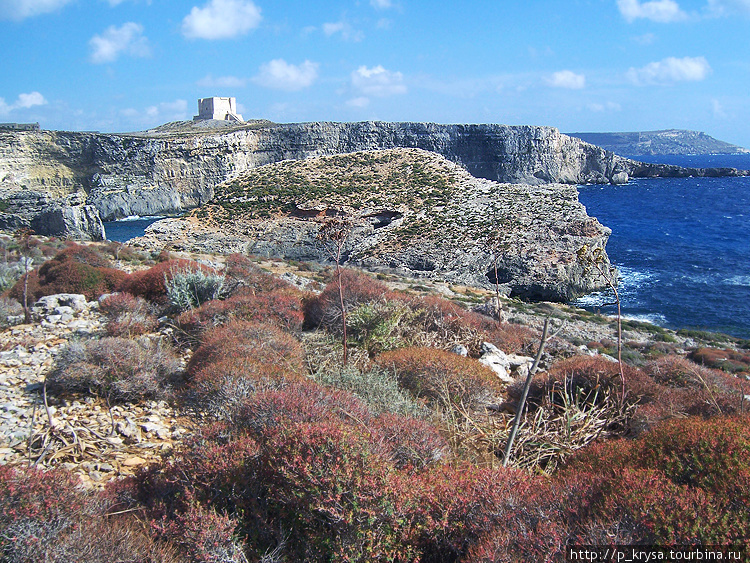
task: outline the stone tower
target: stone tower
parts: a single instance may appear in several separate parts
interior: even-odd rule
[[[240,122],[244,121],[241,115],[237,113],[235,97],[212,97],[198,100],[198,115],[194,117],[194,121],[207,120],[219,120]]]

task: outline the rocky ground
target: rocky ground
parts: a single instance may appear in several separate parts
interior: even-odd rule
[[[163,401],[113,405],[110,410],[105,401],[89,396],[58,398],[48,394],[48,410],[44,406],[43,387],[45,376],[54,364],[56,355],[70,340],[96,337],[101,334],[102,323],[95,301],[77,310],[58,312],[49,310],[37,323],[16,325],[0,333],[0,464],[38,464],[43,466],[60,465],[78,474],[87,486],[99,486],[112,478],[130,474],[139,467],[169,455],[180,440],[190,434],[196,420],[179,412]]]

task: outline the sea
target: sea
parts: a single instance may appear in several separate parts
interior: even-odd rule
[[[743,338],[750,338],[750,177],[731,178],[683,178],[633,179],[626,185],[604,185],[578,186],[579,198],[590,214],[613,231],[605,250],[620,273],[619,290],[623,314],[628,318],[650,322],[672,329],[694,329],[721,332]],[[642,161],[694,167],[732,167],[750,170],[750,155],[651,155],[631,157]],[[122,242],[143,234],[145,228],[162,217],[132,217],[125,220],[105,223],[107,239]],[[613,315],[612,295],[605,292],[592,294],[576,301],[575,305],[597,312]]]
[[[627,185],[578,186],[579,199],[590,215],[613,230],[606,249],[612,263],[618,268],[620,275],[619,286],[623,315],[629,318],[651,322],[672,329],[694,329],[725,333],[742,338],[750,338],[750,177],[722,178],[690,178],[631,179]],[[630,157],[637,160],[693,167],[732,167],[750,170],[750,155],[651,155]],[[611,314],[616,311],[611,294],[605,292],[587,296],[573,303],[586,309]]]
[[[136,237],[143,236],[146,228],[153,223],[166,217],[162,216],[150,216],[146,217],[136,216],[131,216],[120,220],[103,223],[107,240],[121,242],[125,242]]]

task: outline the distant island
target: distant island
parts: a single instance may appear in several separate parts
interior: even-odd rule
[[[750,150],[742,147],[718,140],[702,132],[686,130],[669,129],[656,131],[632,132],[584,133],[585,132],[567,133],[569,135],[611,151],[621,156],[652,155],[667,155],[734,154],[749,154]]]

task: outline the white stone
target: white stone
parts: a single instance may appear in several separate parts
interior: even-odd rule
[[[194,121],[207,120],[215,120],[244,122],[241,115],[237,113],[236,98],[232,97],[212,97],[210,98],[203,98],[198,100],[198,115],[194,117]]]

